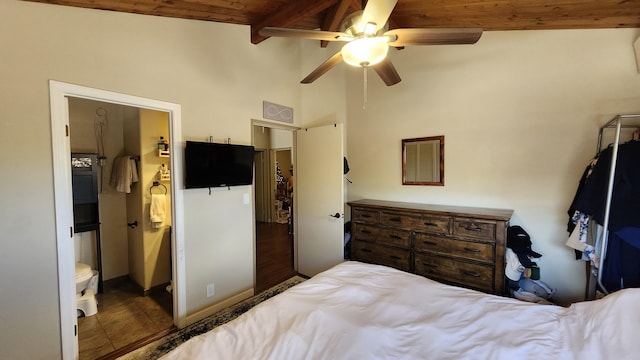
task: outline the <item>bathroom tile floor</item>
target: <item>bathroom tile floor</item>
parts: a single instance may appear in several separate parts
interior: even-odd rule
[[[105,286],[104,292],[97,294],[98,312],[92,316],[78,318],[79,336],[79,351],[80,359],[95,359],[146,337],[167,329],[173,326],[172,311],[172,295],[166,291],[155,291],[149,296],[140,296],[139,291],[128,279],[127,281],[119,281]]]
[[[97,294],[98,306],[98,313],[92,316],[78,318],[80,360],[86,360],[100,358],[109,359],[113,354],[105,356],[134,342],[173,327],[171,294],[161,289],[146,297],[142,297],[136,291],[136,287],[129,281],[117,281],[108,281],[103,292]],[[256,294],[297,274],[293,266],[293,237],[288,232],[287,224],[269,223],[257,223],[256,260]]]

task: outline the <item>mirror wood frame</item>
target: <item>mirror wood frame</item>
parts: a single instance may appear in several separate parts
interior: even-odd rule
[[[403,185],[417,185],[440,186],[444,186],[444,135],[437,136],[407,139],[402,139],[402,181]],[[427,142],[429,141],[438,141],[439,145],[439,167],[438,167],[440,175],[438,181],[423,181],[407,180],[407,145],[410,145],[414,143]]]

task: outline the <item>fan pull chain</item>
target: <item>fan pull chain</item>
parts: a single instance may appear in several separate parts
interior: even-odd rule
[[[366,108],[367,98],[367,66],[364,66],[363,69],[364,75],[363,80],[364,78],[363,89],[363,110],[367,109]]]

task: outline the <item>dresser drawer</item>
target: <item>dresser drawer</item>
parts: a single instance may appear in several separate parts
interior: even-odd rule
[[[410,271],[411,265],[411,253],[409,250],[376,244],[365,241],[356,241],[353,245],[352,250],[355,260],[364,262],[390,266],[405,271]]]
[[[488,241],[494,241],[496,236],[496,222],[486,222],[475,219],[456,218],[454,221],[453,234],[455,235],[473,238]]]
[[[514,210],[439,205],[364,199],[347,203],[351,208],[352,230],[350,259],[390,266],[447,283],[491,293],[503,294],[505,290],[504,281],[506,230]]]
[[[490,266],[468,263],[447,258],[432,256],[434,255],[415,253],[415,273],[431,278],[481,290],[489,292],[494,292],[493,286],[494,278],[494,268]]]
[[[363,240],[378,242],[390,245],[399,246],[409,248],[411,243],[411,234],[409,231],[372,226],[360,224],[357,224],[355,228],[355,236],[358,241]]]
[[[372,224],[379,224],[379,212],[374,210],[369,210],[356,208],[352,208],[352,222]]]
[[[422,252],[430,252],[444,254],[448,254],[455,257],[459,257],[467,259],[492,263],[494,262],[495,254],[494,245],[489,243],[474,242],[448,238],[415,233],[415,250]]]
[[[448,234],[450,221],[448,217],[427,216],[399,214],[393,213],[381,212],[380,217],[380,223],[387,226],[406,228],[418,231],[422,231],[439,234]]]

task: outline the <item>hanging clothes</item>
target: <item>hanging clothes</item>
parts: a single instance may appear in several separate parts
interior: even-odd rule
[[[587,179],[591,174],[598,160],[598,154],[592,159],[591,159],[583,173],[580,180],[578,184],[578,188],[571,204],[568,211],[569,219],[567,230],[570,233],[572,233],[575,227],[580,216],[580,215],[575,212],[578,212],[577,205],[583,190],[585,184]]]
[[[583,213],[577,210],[577,205],[583,193],[584,185],[591,174],[599,158],[597,154],[593,159],[591,159],[583,173],[579,182],[577,191],[571,204],[568,210],[569,219],[567,229],[570,235],[566,243],[566,245],[574,249],[576,260],[591,260],[594,270],[597,271],[598,266],[598,260],[594,246],[595,242],[589,242],[589,224],[592,220],[589,215]]]
[[[599,263],[600,254],[595,253],[595,248],[589,245],[587,240],[600,231],[598,226],[604,226],[608,188],[612,162],[613,147],[609,147],[600,152],[589,164],[582,177],[576,194],[568,212],[570,217],[568,228],[571,235],[567,244],[575,249],[580,249],[576,239],[584,245],[584,253],[576,252],[576,258],[591,259],[593,272],[595,276],[600,270],[602,285],[609,291],[614,291],[627,287],[640,287],[640,162],[640,142],[633,141],[618,145],[617,154],[617,162],[614,176],[610,207],[606,253],[602,264]]]
[[[619,231],[610,233],[608,240],[607,254],[603,266],[602,282],[606,289],[610,291],[615,291],[623,288],[632,287],[640,287],[640,228],[625,227]]]
[[[640,142],[634,141],[619,145],[616,170],[613,185],[613,190],[610,209],[609,230],[616,231],[627,226],[640,228]],[[573,208],[581,213],[589,215],[600,224],[604,224],[604,215],[607,198],[607,190],[611,165],[612,147],[608,147],[600,153],[591,173],[586,179],[583,187],[574,200]]]

